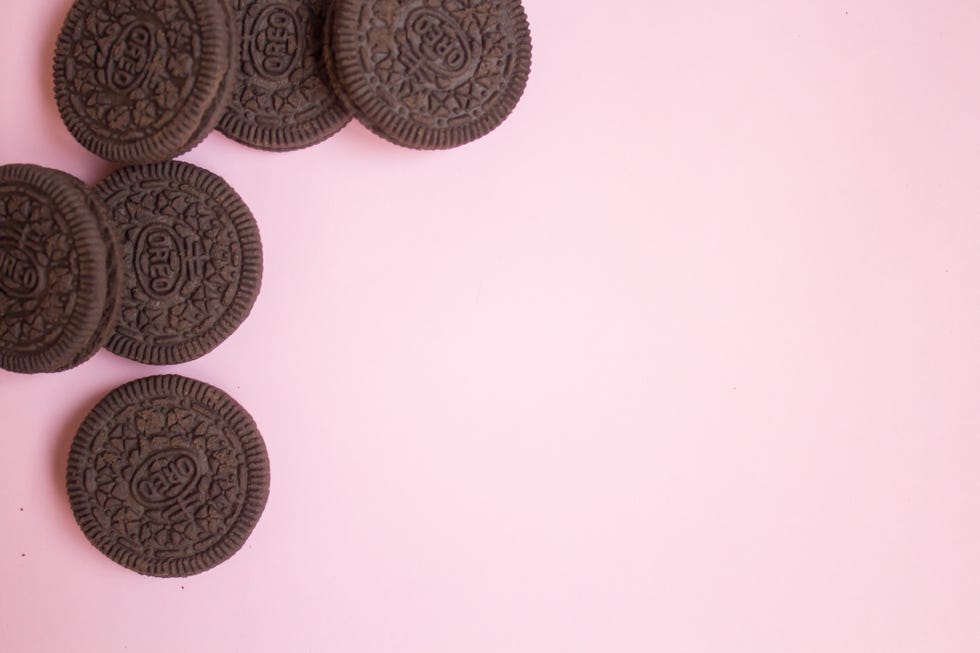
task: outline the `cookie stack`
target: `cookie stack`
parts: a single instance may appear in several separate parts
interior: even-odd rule
[[[248,316],[260,290],[262,271],[261,241],[254,217],[237,193],[219,176],[185,162],[123,167],[92,189],[66,173],[30,165],[7,165],[0,168],[0,368],[22,373],[59,372],[82,364],[103,347],[132,360],[157,365],[182,363],[201,357],[222,343]]]
[[[154,163],[172,159],[199,144],[215,127],[232,139],[249,146],[274,151],[294,150],[318,143],[338,132],[354,116],[372,131],[397,144],[416,149],[443,149],[462,145],[489,133],[507,118],[521,98],[530,72],[531,44],[527,19],[520,0],[420,0],[412,2],[385,0],[75,0],[57,42],[54,67],[55,95],[63,121],[80,144],[104,159],[124,163]]]
[[[102,158],[125,164],[92,189],[66,173],[31,165],[0,165],[0,368],[22,373],[60,372],[83,363],[104,347],[119,355],[148,364],[173,365],[201,357],[222,343],[248,317],[261,287],[262,248],[254,217],[237,193],[219,176],[173,158],[196,146],[215,128],[244,145],[277,152],[307,147],[331,137],[355,117],[371,131],[398,145],[419,149],[451,149],[487,135],[511,114],[525,90],[531,65],[531,37],[521,0],[74,0],[57,42],[54,63],[55,100],[66,127],[81,145]],[[75,437],[68,460],[67,489],[75,519],[92,544],[112,560],[141,574],[185,577],[211,568],[238,552],[257,523],[269,494],[269,459],[261,436],[247,411],[216,387],[179,376],[154,376],[123,385],[105,397],[86,418]]]

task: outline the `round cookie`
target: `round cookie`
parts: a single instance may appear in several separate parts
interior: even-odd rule
[[[106,347],[114,353],[146,364],[169,365],[190,361],[208,353],[232,334],[249,315],[261,287],[262,253],[259,232],[253,216],[240,197],[221,177],[185,162],[171,162],[121,168],[95,187],[107,207],[120,240],[124,283],[121,315]]]
[[[480,138],[499,126],[516,107],[527,84],[531,60],[531,40],[527,19],[520,0],[402,0],[333,0],[326,38],[325,56],[332,79],[357,118],[375,133],[399,145],[419,149],[443,149],[455,147]]]
[[[270,480],[268,455],[261,436],[249,413],[221,390],[198,381],[174,375],[143,378],[124,385],[107,395],[83,421],[69,452],[66,484],[71,507],[77,522],[90,542],[110,559],[141,574],[162,577],[185,577],[211,569],[231,557],[241,548],[259,520],[268,498]]]
[[[55,97],[62,117],[70,132],[84,147],[105,159],[126,163],[162,162],[190,149],[212,129],[223,112],[221,91],[226,77],[237,69],[237,45],[223,0],[76,0],[67,16],[58,40],[54,62]]]
[[[80,364],[98,350],[93,343],[105,317],[108,292],[107,265],[110,255],[99,220],[89,207],[84,193],[73,178],[64,173],[31,165],[0,165],[0,368],[19,373],[55,372]]]
[[[239,70],[233,96],[219,125],[219,130],[229,137],[248,146],[275,151],[286,151],[310,146],[329,138],[347,124],[352,116],[332,88],[322,59],[323,47],[324,3],[320,0],[230,0],[236,15],[241,45]]]

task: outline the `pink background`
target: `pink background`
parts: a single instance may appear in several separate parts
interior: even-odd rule
[[[82,368],[53,377],[0,376],[0,651],[333,651],[344,653],[738,652],[975,653],[980,645],[980,8],[974,0],[670,0],[600,3],[590,0],[525,0],[536,42],[531,82],[523,102],[505,126],[476,144],[440,154],[397,149],[355,124],[321,146],[283,156],[248,150],[216,134],[183,158],[224,175],[251,205],[262,229],[267,264],[263,292],[249,321],[212,356],[175,368],[149,368],[102,353]],[[273,466],[273,489],[264,517],[241,553],[210,573],[184,580],[146,579],[115,565],[89,545],[72,519],[62,484],[67,447],[82,417],[103,394],[124,381],[163,371],[179,372],[224,387],[253,413],[266,438]],[[50,57],[69,0],[5,1],[0,32],[0,161],[54,165],[95,183],[111,168],[76,145],[59,121],[50,91]]]

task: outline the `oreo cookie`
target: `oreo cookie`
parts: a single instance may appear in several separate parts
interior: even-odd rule
[[[21,373],[58,372],[80,365],[102,348],[114,326],[118,311],[121,286],[117,244],[103,205],[82,182],[65,173],[32,165],[0,165],[0,368]]]
[[[128,383],[107,395],[86,417],[72,443],[67,466],[67,492],[75,519],[90,542],[111,560],[140,574],[162,577],[182,577],[197,574],[219,565],[240,550],[256,525],[266,505],[270,483],[269,459],[262,437],[249,413],[220,389],[198,381],[174,375],[149,377]]]
[[[68,13],[57,43],[54,64],[55,97],[62,117],[70,132],[83,146],[104,159],[125,163],[163,162],[186,151],[201,141],[218,124],[232,87],[227,78],[237,72],[238,41],[224,0],[183,0],[179,2],[152,0],[77,0]]]
[[[240,143],[262,149],[277,151],[293,150],[313,145],[329,138],[349,122],[352,116],[332,88],[322,58],[323,44],[324,0],[231,0],[241,45],[239,69],[232,98],[218,127],[221,132]]]
[[[455,147],[482,137],[500,125],[519,103],[529,76],[531,60],[531,40],[527,18],[520,0],[419,0],[408,2],[385,0],[333,0],[325,36],[325,57],[332,80],[357,118],[371,130],[396,144],[419,149],[442,149]]]
[[[261,287],[262,251],[259,232],[253,216],[238,194],[221,177],[188,163],[173,162],[126,167],[115,172],[96,186],[120,239],[124,284],[121,313],[106,347],[114,353],[146,364],[167,365],[182,363],[206,355],[232,334],[249,315]]]

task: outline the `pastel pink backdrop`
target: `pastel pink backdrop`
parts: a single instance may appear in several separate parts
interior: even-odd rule
[[[267,260],[263,292],[249,321],[215,353],[191,364],[159,370],[105,354],[71,373],[37,378],[0,373],[0,651],[335,651],[343,653],[719,653],[974,653],[980,649],[980,13],[974,0],[722,1],[619,2],[526,0],[535,43],[532,79],[523,101],[506,125],[480,142],[444,153],[397,149],[355,124],[319,147],[282,156],[249,150],[216,134],[183,159],[219,172],[241,192],[260,222]],[[82,417],[103,394],[124,381],[159,372],[178,372],[222,386],[251,410],[266,437],[273,467],[272,493],[264,517],[241,553],[210,573],[183,580],[146,579],[115,565],[89,545],[73,521],[62,485],[67,446]],[[60,124],[49,87],[52,45],[69,0],[5,1],[0,29],[0,161],[54,165],[95,183],[112,168],[78,146]]]

